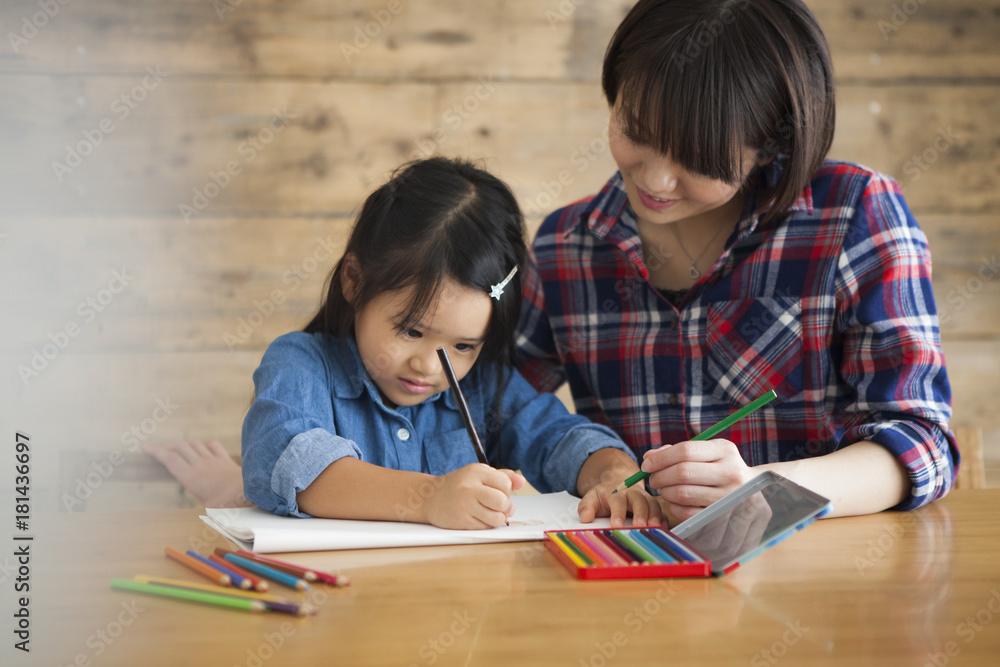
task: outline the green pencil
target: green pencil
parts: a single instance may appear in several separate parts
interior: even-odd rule
[[[701,433],[691,438],[692,441],[707,440],[729,427],[777,397],[776,392],[773,389]],[[649,476],[648,472],[640,471],[629,477],[611,493],[616,493],[624,490]]]
[[[111,588],[119,590],[126,590],[146,594],[168,597],[206,604],[221,606],[247,611],[260,612],[266,611],[266,606],[263,601],[217,594],[140,582],[117,578],[111,580]]]

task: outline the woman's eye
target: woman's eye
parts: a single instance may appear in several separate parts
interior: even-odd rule
[[[474,350],[475,346],[468,344],[460,343],[455,345],[455,349],[459,352],[470,352]]]

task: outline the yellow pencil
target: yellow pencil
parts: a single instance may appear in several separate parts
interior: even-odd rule
[[[134,575],[133,580],[138,582],[165,585],[221,594],[273,602],[288,603],[292,600],[271,594],[242,590],[231,587],[225,587],[151,575]]]

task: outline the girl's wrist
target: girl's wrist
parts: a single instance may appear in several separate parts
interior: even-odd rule
[[[593,452],[584,463],[578,475],[577,484],[577,492],[581,497],[595,487],[601,484],[611,484],[615,487],[629,476],[640,470],[633,458],[617,448],[607,447]]]
[[[424,473],[413,473],[412,477],[402,490],[401,498],[395,503],[394,512],[397,521],[417,523],[430,523],[429,517],[428,506],[433,499],[442,483],[442,478]]]

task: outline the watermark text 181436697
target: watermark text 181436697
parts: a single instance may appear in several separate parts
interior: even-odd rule
[[[15,529],[20,532],[14,535],[14,553],[17,563],[17,572],[14,582],[15,605],[13,634],[16,638],[14,648],[30,653],[30,574],[31,544],[32,536],[24,534],[29,528],[30,512],[30,437],[26,434],[16,431],[14,442]]]

